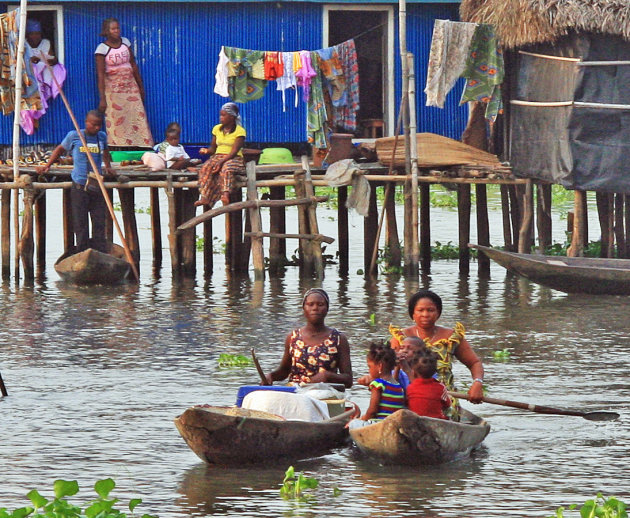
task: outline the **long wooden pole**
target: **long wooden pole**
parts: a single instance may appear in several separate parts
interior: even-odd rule
[[[419,254],[418,245],[419,241],[418,230],[418,154],[416,132],[417,134],[416,109],[415,97],[416,95],[416,86],[414,57],[412,53],[407,53],[409,84],[408,100],[409,112],[409,119],[411,175],[411,190],[412,212],[411,222],[412,226],[411,233],[411,249],[408,255],[410,263],[406,268],[408,272],[418,272]]]
[[[91,152],[85,152],[93,172],[92,176],[97,180],[108,209],[113,221],[115,227],[123,245],[125,256],[134,274],[136,281],[139,282],[139,274],[134,261],[133,256],[126,241],[114,211],[113,206],[104,183],[102,176],[98,173],[98,169]],[[82,144],[87,151],[88,148],[87,143],[83,134],[66,97],[51,68],[43,52],[40,57],[46,65],[53,79],[74,126],[78,134]]]

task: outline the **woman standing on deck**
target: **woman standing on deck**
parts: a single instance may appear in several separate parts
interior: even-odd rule
[[[203,165],[199,173],[199,181],[200,199],[193,205],[197,206],[206,205],[212,207],[220,198],[224,205],[229,204],[229,195],[232,188],[232,179],[235,174],[244,174],[245,167],[242,149],[245,141],[246,131],[242,126],[238,106],[232,102],[228,102],[221,107],[219,118],[220,123],[214,126],[212,130],[212,140],[209,148],[202,148],[199,153],[212,155]]]
[[[323,289],[314,288],[307,291],[303,298],[302,304],[306,325],[291,332],[286,336],[284,354],[279,367],[265,376],[269,384],[289,377],[289,381],[295,383],[316,383],[320,382],[335,383],[341,383],[348,387],[352,386],[353,380],[349,346],[346,336],[334,328],[327,327],[324,322],[329,308],[329,297]]]
[[[413,326],[403,329],[390,326],[392,348],[399,350],[401,344],[405,337],[417,337],[424,341],[427,348],[438,355],[437,371],[439,380],[451,391],[455,390],[452,368],[452,360],[453,356],[467,366],[471,373],[472,381],[468,394],[472,403],[480,403],[483,396],[483,381],[484,369],[481,361],[466,339],[464,326],[458,321],[453,329],[435,325],[442,312],[442,300],[437,294],[429,290],[420,290],[409,298],[408,305],[409,316],[414,322]],[[452,419],[459,420],[459,407],[457,398],[452,398],[453,403],[447,415]]]
[[[131,47],[131,42],[126,38],[122,37],[118,20],[114,18],[107,18],[103,23],[100,36],[105,37],[105,41],[97,46],[95,53],[99,95],[99,111],[105,113],[106,119],[105,127],[107,134],[109,146],[129,146],[150,147],[154,145],[144,106],[145,93],[142,80]]]

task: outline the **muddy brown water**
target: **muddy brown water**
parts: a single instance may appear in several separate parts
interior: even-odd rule
[[[281,278],[258,283],[249,278],[229,278],[217,254],[215,276],[205,282],[200,272],[196,279],[174,283],[166,267],[157,279],[151,272],[148,216],[139,213],[139,225],[144,234],[140,286],[77,288],[61,284],[51,266],[61,247],[50,222],[47,277],[31,287],[8,282],[0,287],[0,368],[10,396],[0,399],[0,507],[14,508],[28,504],[25,494],[34,488],[50,497],[54,479],[79,480],[79,504],[93,496],[91,486],[100,478],[113,477],[118,485],[112,494],[124,501],[137,496],[144,501],[138,509],[165,517],[202,516],[409,516],[454,517],[550,516],[557,507],[586,501],[599,491],[630,501],[630,483],[627,476],[630,459],[629,403],[630,298],[563,294],[529,283],[493,265],[490,279],[479,279],[473,263],[470,277],[459,277],[456,261],[435,261],[431,274],[410,280],[391,275],[370,283],[354,272],[362,266],[361,241],[352,244],[351,275],[340,279],[334,266],[328,266],[323,286],[332,297],[328,323],[348,333],[355,375],[366,372],[366,342],[386,336],[388,323],[408,324],[405,298],[420,286],[436,290],[445,300],[441,325],[464,322],[472,345],[485,362],[488,396],[584,410],[611,410],[622,414],[619,421],[598,423],[576,417],[546,416],[492,405],[466,406],[489,421],[493,430],[472,457],[426,469],[380,466],[347,447],[318,458],[294,463],[295,469],[320,480],[311,502],[282,501],[278,492],[287,464],[240,469],[209,468],[191,452],[171,421],[188,406],[200,403],[233,404],[238,386],[258,382],[255,367],[223,369],[216,366],[219,353],[244,354],[254,345],[264,369],[272,368],[280,358],[284,333],[300,323],[300,296],[313,282],[299,279],[293,267]],[[434,240],[456,241],[456,213],[435,210]],[[349,396],[365,410],[368,400],[366,389],[354,388]],[[461,389],[469,383],[469,372],[459,363],[454,370]],[[509,361],[494,360],[493,351],[509,349]],[[353,228],[361,232],[362,220],[352,217]],[[374,312],[376,325],[368,321]],[[332,496],[336,486],[342,495]]]

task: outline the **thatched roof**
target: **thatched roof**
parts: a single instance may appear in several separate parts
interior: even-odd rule
[[[504,47],[510,48],[534,43],[551,42],[572,31],[618,35],[630,41],[630,0],[461,0],[460,13],[462,21],[493,24],[495,26],[499,37]]]

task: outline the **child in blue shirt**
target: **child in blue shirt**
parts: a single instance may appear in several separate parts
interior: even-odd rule
[[[90,179],[88,175],[91,170],[91,166],[87,154],[91,153],[98,170],[102,176],[101,165],[104,161],[106,173],[112,174],[111,165],[111,159],[107,146],[107,138],[105,132],[101,131],[103,123],[102,114],[97,110],[92,110],[87,113],[85,121],[85,129],[81,130],[87,144],[88,150],[84,148],[79,135],[76,131],[70,131],[59,146],[54,150],[46,165],[38,168],[38,172],[43,173],[48,172],[52,164],[58,160],[62,154],[71,153],[73,158],[71,198],[73,228],[76,239],[75,252],[80,252],[90,247],[105,253],[110,250],[105,238],[105,214],[106,208],[105,201],[96,180]],[[92,241],[90,245],[88,221],[88,213],[91,219],[92,227]]]

